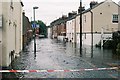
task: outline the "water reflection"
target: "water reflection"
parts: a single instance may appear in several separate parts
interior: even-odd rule
[[[101,61],[101,63],[104,63],[105,61],[108,62],[113,62],[119,58],[117,56],[119,55],[115,55],[112,51],[112,50],[109,49],[97,48],[93,46],[91,46],[83,45],[81,54],[80,51],[80,49],[79,44],[72,43],[70,42],[66,42],[68,43],[64,43],[63,46],[66,47],[66,54],[75,56],[79,56],[85,58],[90,58],[97,61]]]
[[[34,59],[36,59],[36,52],[34,52]]]
[[[93,58],[93,44],[91,47],[91,58]]]

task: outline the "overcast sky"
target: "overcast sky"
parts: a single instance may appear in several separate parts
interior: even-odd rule
[[[39,8],[35,10],[36,14],[36,20],[42,20],[45,24],[49,25],[52,21],[62,16],[62,15],[66,15],[70,12],[75,11],[77,11],[80,4],[80,0],[22,0],[23,4],[24,4],[24,8],[23,9],[25,10],[25,14],[30,20],[31,22],[31,18],[33,21],[33,7],[35,6],[39,7]],[[93,0],[82,0],[83,7],[84,6],[87,8],[89,8],[89,5],[90,1],[93,1]],[[113,0],[114,2],[118,3],[118,1],[120,1],[120,0]],[[100,2],[105,0],[94,0],[94,1],[97,1]]]

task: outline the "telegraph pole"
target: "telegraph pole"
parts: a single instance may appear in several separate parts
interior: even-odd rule
[[[82,56],[82,0],[80,0],[80,56]]]
[[[90,9],[91,15],[91,58],[93,58],[93,13]]]

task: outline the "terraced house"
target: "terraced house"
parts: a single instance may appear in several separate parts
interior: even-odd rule
[[[6,67],[9,66],[12,61],[15,57],[17,55],[21,52],[22,48],[22,12],[23,2],[22,4],[21,0],[5,0],[5,1],[3,0],[0,4],[1,8],[0,6],[1,9],[0,10],[1,13],[0,14],[2,18],[2,24],[0,28],[0,43],[2,46],[1,51],[3,52],[0,52],[0,56],[3,58],[0,58],[1,59],[1,63],[0,66]]]
[[[62,17],[56,20],[51,23],[51,27],[52,35],[51,33],[52,37],[52,38],[56,38],[61,41],[63,41],[63,40],[66,36],[66,25],[67,17],[66,16],[62,16]]]
[[[31,35],[33,35],[32,32],[33,34],[31,24],[28,18],[25,14],[25,12],[23,12],[22,19],[22,24],[23,22],[22,29],[22,49],[25,50],[25,48],[31,40],[33,36]]]
[[[82,33],[83,31],[82,36],[83,44],[88,45],[95,45],[100,43],[104,43],[101,41],[106,40],[110,40],[112,37],[112,32],[118,31],[118,4],[117,4],[111,0],[106,0],[100,3],[94,2],[94,1],[90,3],[90,8],[83,11],[82,14]],[[79,43],[79,41],[80,37],[79,39],[80,34],[79,36],[80,30],[80,16],[79,14],[75,16],[74,17],[74,18],[70,20],[67,21],[67,33],[68,35],[70,33],[69,28],[74,29],[69,36],[67,35],[67,36],[70,41],[72,37],[73,42],[75,42]],[[72,27],[74,28],[71,28]]]

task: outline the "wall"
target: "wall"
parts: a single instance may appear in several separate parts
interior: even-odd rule
[[[91,34],[83,34],[83,44],[88,45],[92,45],[91,42],[92,44],[91,39],[92,39]],[[93,34],[93,45],[95,45],[99,43],[100,43],[101,38],[101,34]],[[104,34],[103,36],[105,41],[106,37],[112,37],[112,34]]]
[[[17,0],[14,2],[13,3],[11,6],[11,2],[2,2],[2,9],[3,19],[3,23],[2,36],[4,36],[2,39],[3,42],[2,47],[3,54],[2,55],[2,60],[3,58],[2,62],[2,66],[6,66],[5,67],[9,66],[10,62],[11,64],[11,56],[13,57],[13,59],[12,57],[12,61],[15,56],[16,55],[15,52],[16,53],[18,54],[21,50],[21,29],[22,31],[21,27],[21,23],[22,25],[21,20],[21,16],[22,18],[21,14],[22,8],[20,1],[21,0]],[[12,56],[11,54],[11,51],[15,50],[13,51],[15,51],[14,54]]]
[[[52,32],[52,28],[48,28],[48,32],[47,30],[48,34],[48,38],[51,38]]]
[[[70,21],[67,21],[66,26],[66,32],[68,40],[68,41],[72,41],[73,35],[73,24],[72,20],[68,20]]]
[[[53,38],[57,38],[57,34],[58,36],[57,31],[57,25],[53,26]]]
[[[77,43],[80,43],[80,16],[78,16],[80,15],[76,16],[76,39]]]
[[[89,12],[85,13],[84,13],[82,17],[82,19],[83,25],[82,23],[83,27],[83,33],[87,33],[91,32],[91,13]]]
[[[62,42],[65,37],[66,36],[58,36],[57,39]]]
[[[11,5],[7,2],[2,2],[2,7],[3,21],[3,25],[2,32],[2,36],[4,36],[4,38],[2,38],[2,53],[5,53],[3,54],[2,55],[2,59],[5,59],[3,60],[2,61],[2,66],[8,66],[9,64],[8,60],[9,62],[9,55],[8,46],[7,48],[8,43],[7,38],[8,40],[7,36],[7,32],[9,32],[6,30],[10,30],[6,28],[10,27],[9,24],[10,20],[8,19],[9,17],[7,13],[11,11],[8,10],[8,5]],[[15,45],[11,42],[13,46],[13,47],[11,47],[12,49],[14,46]],[[12,30],[12,32],[13,32],[13,31]],[[13,36],[12,35],[12,37],[13,37]],[[9,40],[10,40],[10,39],[9,38]]]
[[[0,27],[0,67],[2,64],[2,29]]]
[[[23,50],[25,47],[29,42],[32,38],[33,37],[32,34],[34,32],[29,31],[32,30],[31,23],[29,21],[28,16],[27,18],[23,12],[23,23],[22,28],[23,26],[22,31],[22,38],[23,44],[22,42],[23,46],[22,44]]]
[[[63,41],[63,39],[66,37],[65,33],[66,35],[66,24],[62,23],[58,25],[57,28],[57,35],[58,33],[57,38],[58,40]]]
[[[2,11],[1,6],[2,8],[2,3],[0,3],[0,66],[2,66]]]
[[[113,14],[118,14],[118,7],[115,3],[111,2],[106,2],[104,3],[103,3],[93,9],[92,8],[93,16],[93,34],[94,32],[93,37],[93,45],[98,44],[100,42],[101,38],[102,26],[103,28],[103,32],[105,33],[104,36],[105,38],[110,37],[112,37],[112,33],[113,31],[117,31],[118,29],[118,23],[114,23],[112,22],[112,18]],[[91,13],[90,11],[85,13],[84,13],[82,17],[83,19],[83,44],[91,45],[91,38],[92,40],[91,33]]]
[[[101,32],[101,30],[102,26],[105,30],[105,32],[111,32],[119,30],[118,29],[118,23],[114,23],[112,22],[112,18],[113,14],[118,14],[118,5],[112,2],[106,2],[102,4],[92,10],[94,18],[93,17],[94,21],[93,24],[94,22],[94,27],[93,25],[94,29],[93,28],[94,32]]]
[[[82,32],[83,34],[82,34],[82,41],[84,41],[83,44],[84,44],[84,42],[86,42],[86,41],[84,41],[84,33],[90,33],[91,32],[91,13],[90,12],[85,13],[82,15]],[[76,40],[77,40],[77,43],[80,43],[80,15],[78,15],[76,16]],[[87,41],[90,42],[90,41]],[[88,36],[89,37],[89,36]],[[88,39],[89,39],[89,38]],[[86,44],[87,44],[87,43]]]
[[[17,53],[21,52],[22,48],[22,43],[21,45],[22,37],[21,39],[22,33],[22,7],[20,2],[19,1],[19,0],[16,1],[18,2],[14,2],[14,17],[15,15],[13,22],[17,25],[15,27],[16,31],[15,29],[16,33],[15,31],[16,36],[15,34],[16,41],[15,45],[16,44],[15,48],[16,46],[16,51],[15,49],[16,53]]]

